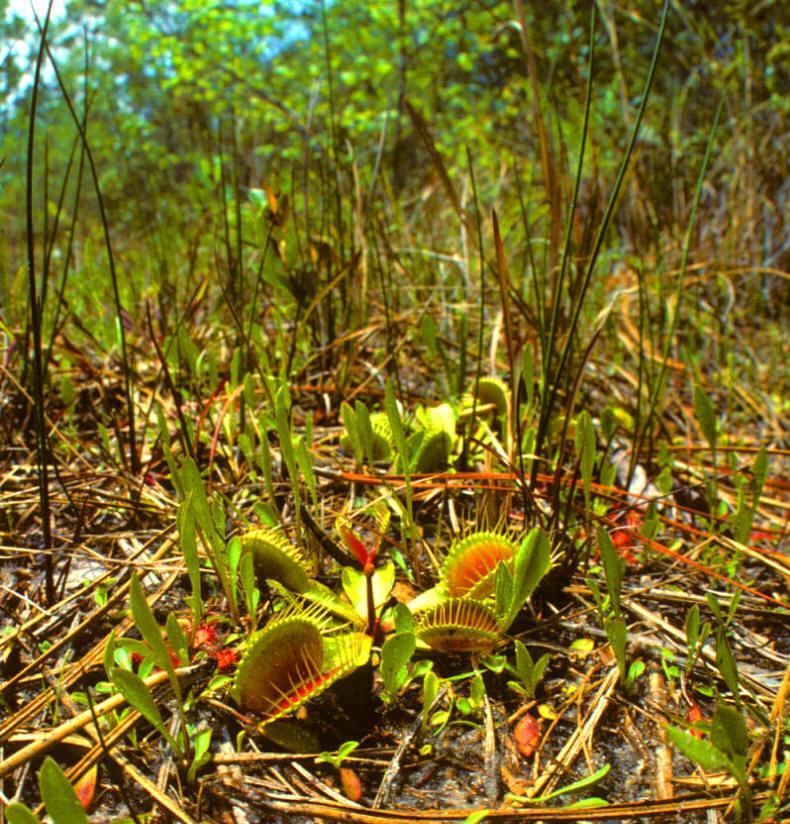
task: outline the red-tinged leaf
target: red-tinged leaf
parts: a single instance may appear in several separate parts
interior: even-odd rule
[[[347,526],[343,525],[340,529],[341,534],[347,547],[354,555],[363,569],[371,559],[371,556],[361,539]]]
[[[532,756],[536,749],[540,738],[539,731],[539,721],[531,714],[525,714],[518,722],[514,728],[513,734],[517,749],[524,758],[528,758]]]
[[[695,724],[705,720],[704,716],[696,701],[692,701],[687,713],[687,718],[690,724]],[[698,729],[689,729],[690,734],[696,738],[701,739],[703,736],[702,730]]]
[[[362,797],[362,783],[357,773],[348,767],[339,767],[339,775],[344,795],[350,800],[354,802],[359,802]]]
[[[94,764],[74,785],[74,789],[81,806],[84,810],[88,810],[94,798],[97,785],[98,773],[98,765]]]

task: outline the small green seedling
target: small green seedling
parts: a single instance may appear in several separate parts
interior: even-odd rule
[[[335,753],[325,751],[319,754],[314,761],[318,764],[325,763],[332,765],[335,769],[339,770],[345,761],[358,747],[360,742],[353,740],[349,740],[340,745]]]
[[[508,681],[508,686],[516,692],[529,699],[534,698],[539,685],[550,660],[550,656],[547,652],[535,661],[525,646],[521,641],[516,640],[514,645],[516,653],[515,666],[508,666],[509,670],[518,677],[519,681]]]

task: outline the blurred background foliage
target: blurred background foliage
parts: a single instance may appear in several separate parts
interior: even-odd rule
[[[506,228],[516,225],[526,201],[536,238],[548,237],[549,196],[541,167],[533,98],[516,10],[510,2],[441,0],[225,2],[146,0],[142,2],[72,0],[50,26],[49,42],[77,111],[84,119],[122,268],[124,306],[139,305],[149,290],[179,293],[179,272],[191,276],[216,264],[216,247],[224,231],[248,221],[231,268],[258,254],[268,229],[262,215],[283,219],[291,202],[295,236],[279,253],[285,271],[321,258],[320,240],[343,260],[362,248],[368,227],[416,234],[413,242],[452,254],[459,239],[435,163],[406,108],[407,100],[423,119],[466,208],[470,208],[468,150],[485,214],[495,204]],[[686,227],[696,175],[716,106],[726,92],[725,111],[704,193],[696,252],[734,266],[790,268],[787,233],[788,21],[781,2],[673,2],[651,102],[610,240],[612,249],[654,260],[677,245]],[[590,136],[576,223],[590,233],[601,213],[638,106],[657,28],[658,0],[599,1]],[[558,169],[563,210],[569,204],[583,117],[591,4],[542,2],[525,8],[550,146]],[[0,302],[13,314],[24,249],[23,203],[30,87],[39,37],[35,25],[2,3],[0,212],[7,240],[0,251]],[[51,233],[59,199],[61,234],[78,208],[81,214],[71,249],[77,269],[88,274],[101,262],[95,197],[84,173],[77,199],[81,145],[52,72],[47,70],[41,92],[36,137],[36,202],[43,216],[36,231]],[[103,301],[95,279],[82,279],[83,301]]]

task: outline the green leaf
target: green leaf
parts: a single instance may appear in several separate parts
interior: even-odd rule
[[[283,458],[292,481],[295,482],[295,470],[296,466],[293,446],[291,424],[291,405],[290,396],[286,384],[281,384],[277,391],[275,398],[275,420]]]
[[[713,592],[706,592],[706,599],[709,607],[714,616],[720,623],[724,623],[724,616],[717,598]]]
[[[711,741],[719,749],[732,758],[745,757],[748,752],[750,741],[745,720],[737,710],[725,704],[718,704],[713,717],[711,729]]]
[[[764,446],[758,454],[752,468],[752,483],[751,485],[753,497],[753,505],[755,508],[762,493],[768,470],[768,455]]]
[[[117,646],[115,636],[115,632],[113,629],[106,643],[103,656],[103,665],[108,678],[110,677],[110,671],[115,667],[115,651]]]
[[[192,762],[189,767],[187,778],[190,783],[194,781],[199,770],[211,760],[211,755],[209,751],[212,733],[212,729],[201,729],[194,737],[192,741],[193,747],[193,755]]]
[[[502,625],[502,631],[507,630],[517,614],[540,582],[550,569],[551,563],[549,542],[545,532],[540,527],[534,527],[521,544],[514,557],[513,570],[513,588],[512,600],[506,612]],[[500,568],[505,565],[500,564]]]
[[[178,509],[177,523],[180,539],[180,545],[189,577],[192,593],[189,603],[193,616],[193,626],[197,626],[201,622],[203,614],[203,606],[201,590],[200,561],[197,548],[195,516],[192,510],[192,501],[195,493],[189,491]]]
[[[716,639],[716,665],[725,683],[735,697],[737,703],[739,697],[739,681],[737,663],[727,640],[725,631],[722,629],[718,629]]]
[[[490,814],[489,810],[483,809],[485,810],[479,810],[472,813],[465,818],[462,824],[478,824],[483,821]]]
[[[621,614],[620,600],[623,571],[621,560],[607,531],[599,527],[597,533],[608,591],[612,607],[615,617],[619,618]]]
[[[609,806],[609,802],[603,798],[597,797],[591,797],[589,798],[584,798],[567,805],[567,809],[598,808]]]
[[[617,662],[621,680],[625,682],[627,678],[626,661],[626,651],[627,629],[625,622],[620,619],[612,619],[605,622],[605,632],[610,643]]]
[[[485,695],[485,686],[483,678],[481,674],[478,674],[472,681],[470,687],[470,698],[474,705],[478,707],[481,706]]]
[[[350,444],[356,462],[360,466],[364,463],[365,451],[363,442],[359,432],[357,415],[349,403],[343,401],[340,407],[340,411],[347,441],[341,441],[341,444],[345,450]]]
[[[579,459],[580,474],[582,479],[585,499],[589,496],[596,451],[595,435],[591,415],[585,410],[579,416],[577,420],[577,452]]]
[[[695,383],[693,393],[693,398],[696,417],[705,436],[710,446],[715,449],[717,437],[716,415],[715,410],[711,401],[700,385]]]
[[[178,684],[173,665],[160,628],[146,599],[141,585],[136,573],[133,573],[130,586],[130,604],[135,624],[144,639],[149,645],[154,662],[162,669],[166,671],[174,685],[177,696],[179,693]]]
[[[239,567],[242,551],[242,544],[239,536],[234,536],[227,545],[227,560],[230,577],[232,582],[235,582]]]
[[[205,538],[209,540],[213,534],[213,523],[207,497],[200,473],[194,461],[190,458],[186,458],[183,464],[181,475],[186,495],[191,494],[190,506]]]
[[[386,691],[392,694],[396,693],[403,681],[401,673],[406,667],[416,648],[416,639],[413,633],[398,633],[387,639],[382,648],[380,668],[383,684]]]
[[[412,614],[408,607],[402,603],[397,603],[393,609],[392,615],[396,633],[409,633],[414,631],[414,619]]]
[[[5,808],[5,816],[8,824],[41,824],[40,820],[30,809],[20,802],[14,802]]]
[[[254,566],[254,558],[253,553],[249,552],[243,555],[240,562],[240,575],[246,608],[250,617],[254,619],[256,615],[260,597],[260,592],[257,587]]]
[[[171,612],[167,614],[166,625],[166,635],[171,648],[178,656],[182,666],[189,664],[188,647],[188,642],[179,624],[175,614]]]
[[[559,788],[543,796],[530,798],[511,794],[506,795],[508,798],[516,801],[522,804],[542,804],[557,797],[592,786],[599,782],[607,775],[611,768],[609,764],[606,764],[594,773],[568,785]]]
[[[550,653],[545,653],[536,661],[533,670],[533,683],[536,689],[537,686],[543,678],[544,673],[550,661]]]
[[[87,824],[88,820],[73,787],[58,764],[48,755],[44,761],[38,776],[41,795],[48,813],[52,820],[53,824]]]
[[[422,688],[423,728],[427,727],[428,719],[428,712],[433,705],[437,697],[440,684],[440,678],[431,670],[424,675]]]
[[[385,409],[392,432],[393,437],[397,451],[401,458],[401,464],[404,470],[404,474],[408,474],[406,468],[408,465],[409,456],[404,428],[402,422],[391,381],[388,378],[385,388]]]
[[[516,669],[520,677],[527,684],[531,683],[534,666],[533,660],[529,652],[521,640],[516,640],[514,644],[516,655]]]
[[[372,466],[375,460],[374,437],[369,410],[365,404],[361,401],[355,402],[356,418],[356,427],[358,435],[358,440],[361,446],[362,457]]]
[[[699,640],[700,612],[698,605],[694,604],[689,609],[686,616],[685,625],[685,631],[687,643],[689,660],[693,660],[693,655]]]
[[[285,720],[279,719],[268,723],[260,729],[262,735],[282,748],[290,752],[304,754],[316,752],[320,749],[320,743],[315,734],[308,730],[303,725]]]
[[[113,683],[129,704],[135,709],[166,739],[175,752],[179,752],[178,746],[166,727],[153,697],[149,689],[140,677],[134,672],[116,667],[111,672],[111,679]]]
[[[730,764],[727,756],[710,742],[695,737],[685,730],[668,725],[666,732],[672,744],[691,761],[708,771],[713,772],[724,769],[729,769]]]

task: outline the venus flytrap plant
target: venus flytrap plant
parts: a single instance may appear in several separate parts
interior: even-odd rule
[[[517,547],[510,539],[495,533],[473,533],[455,544],[449,551],[439,584],[416,598],[409,606],[415,616],[415,625],[418,639],[438,652],[489,654],[513,622],[516,616],[551,566],[549,543],[545,532],[536,526]]]

